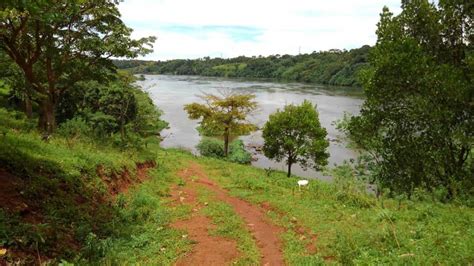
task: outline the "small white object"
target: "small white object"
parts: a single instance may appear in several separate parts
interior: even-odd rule
[[[298,180],[297,183],[300,190],[302,186],[306,186],[310,183],[309,182],[308,180]]]

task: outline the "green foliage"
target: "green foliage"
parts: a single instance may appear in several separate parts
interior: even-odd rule
[[[122,147],[130,146],[138,148],[152,140],[152,137],[157,137],[162,129],[169,125],[164,121],[160,119],[161,111],[155,107],[148,94],[135,87],[131,86],[125,75],[119,75],[115,81],[109,83],[103,84],[93,81],[78,82],[74,88],[68,91],[60,102],[58,108],[58,120],[60,123],[60,129],[63,133],[63,123],[71,124],[70,120],[75,120],[79,119],[91,128],[89,137],[102,141],[108,139]],[[116,137],[117,133],[121,137]]]
[[[150,37],[135,40],[131,39],[132,30],[125,25],[120,18],[117,1],[93,0],[69,1],[67,5],[59,2],[43,1],[24,2],[7,0],[0,2],[0,49],[6,53],[22,72],[23,82],[29,86],[19,86],[13,88],[20,99],[32,100],[38,103],[40,107],[39,116],[39,127],[51,134],[56,127],[55,112],[58,101],[64,92],[72,88],[76,82],[83,80],[94,80],[103,81],[108,80],[113,66],[109,58],[113,56],[131,58],[151,52],[150,48],[156,38]]]
[[[184,60],[180,59],[174,60],[154,62],[150,61],[130,60],[115,60],[114,64],[119,68],[128,70],[134,73],[159,74],[193,75],[227,77],[256,78],[274,79],[284,81],[293,81],[334,85],[347,86],[360,86],[357,77],[358,73],[367,66],[367,59],[370,48],[368,45],[357,49],[353,49],[349,51],[334,50],[315,52],[308,54],[302,54],[294,56],[290,55],[273,55],[266,57],[248,57],[242,56],[228,59],[218,58],[211,59],[207,57],[193,60]]]
[[[263,148],[264,153],[268,158],[273,159],[279,162],[285,159],[288,166],[288,176],[291,176],[291,168],[292,164],[297,163],[304,167],[310,167],[318,169],[326,165],[329,155],[326,150],[330,143],[326,139],[327,132],[320,124],[319,119],[319,115],[316,109],[309,101],[305,100],[300,106],[290,105],[285,106],[283,110],[279,110],[275,113],[270,115],[269,121],[265,124],[262,135],[265,141]]]
[[[144,138],[152,137],[156,137],[160,135],[161,130],[165,129],[168,125],[168,123],[160,119],[162,112],[155,106],[150,97],[147,93],[142,91],[138,89],[133,90],[135,98],[137,102],[137,112],[132,122],[132,128],[133,132]]]
[[[110,195],[106,183],[120,181],[122,172],[126,170],[130,181],[136,182],[136,163],[146,160],[158,160],[159,142],[150,142],[152,155],[132,149],[119,150],[106,141],[91,141],[87,136],[89,128],[83,119],[77,117],[62,124],[56,134],[46,142],[41,140],[41,135],[32,128],[31,121],[26,119],[23,113],[0,109],[0,150],[0,163],[2,169],[16,175],[14,182],[21,184],[18,188],[21,193],[18,199],[6,199],[6,203],[14,205],[0,210],[0,245],[9,250],[8,257],[1,257],[10,262],[19,261],[24,264],[35,264],[38,252],[41,256],[50,258],[52,264],[65,260],[79,264],[104,264],[134,260],[142,261],[166,245],[167,250],[153,255],[154,263],[173,262],[183,248],[188,245],[177,231],[165,227],[172,215],[157,196],[165,196],[170,182],[174,179],[167,167],[179,167],[176,162],[160,165],[160,171],[149,170],[148,175],[153,178],[144,186],[125,195],[120,195],[114,200]],[[17,200],[25,206],[27,212],[15,209]],[[150,250],[143,250],[144,246],[150,247]]]
[[[224,140],[224,156],[227,157],[229,152],[229,143],[231,136],[236,136],[248,134],[256,129],[256,126],[247,121],[247,116],[257,109],[257,103],[254,101],[255,95],[243,93],[238,93],[230,91],[221,91],[219,95],[205,94],[201,97],[205,102],[205,104],[195,103],[185,105],[184,109],[187,111],[190,119],[201,119],[200,123],[201,131],[218,136],[222,136]]]
[[[362,107],[361,115],[353,118],[347,126],[348,132],[353,140],[368,152],[373,162],[377,163],[372,172],[377,184],[396,193],[405,193],[412,195],[417,188],[433,191],[439,188],[447,189],[446,198],[471,197],[474,192],[473,173],[473,157],[472,148],[474,127],[472,101],[473,86],[472,73],[472,41],[467,33],[462,29],[472,29],[472,18],[465,10],[472,10],[472,4],[460,1],[441,1],[437,5],[424,1],[403,1],[401,14],[395,17],[386,7],[382,12],[377,32],[378,40],[370,55],[371,68],[363,72],[362,78],[367,99]]]
[[[229,161],[238,163],[243,164],[250,164],[252,160],[251,154],[247,151],[246,152],[244,144],[242,140],[236,140],[231,143],[230,144],[230,151],[228,159]]]
[[[249,164],[251,161],[251,154],[245,150],[245,146],[241,140],[236,140],[230,143],[230,147],[229,156],[226,158],[224,154],[224,142],[220,140],[213,138],[203,138],[200,142],[196,147],[202,156],[224,159],[229,160],[227,161],[243,164]]]
[[[203,138],[196,147],[199,152],[202,156],[217,158],[224,158],[224,151],[223,142],[217,139],[213,138]]]

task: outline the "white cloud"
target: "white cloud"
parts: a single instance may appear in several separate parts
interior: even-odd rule
[[[221,0],[126,0],[118,6],[126,24],[135,29],[134,37],[153,35],[158,37],[153,54],[147,55],[147,59],[160,60],[178,58],[195,58],[207,56],[217,56],[232,57],[240,55],[296,54],[301,46],[301,52],[310,52],[335,48],[344,49],[359,47],[365,44],[374,44],[376,39],[375,31],[381,9],[385,5],[397,13],[400,5],[399,0],[260,0],[241,0],[237,1]],[[247,32],[237,42],[236,38],[240,31],[226,31],[226,26],[229,30],[235,27],[256,30]]]

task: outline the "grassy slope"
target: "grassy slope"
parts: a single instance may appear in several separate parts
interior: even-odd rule
[[[41,135],[34,129],[34,125],[24,119],[22,114],[0,108],[0,167],[21,178],[15,178],[15,182],[21,182],[20,190],[4,198],[0,210],[0,248],[7,248],[7,254],[0,257],[0,264],[6,261],[30,264],[37,260],[40,253],[42,262],[58,260],[76,261],[80,264],[102,261],[146,261],[147,257],[154,258],[153,262],[173,262],[181,246],[185,247],[187,243],[181,240],[177,231],[165,228],[172,215],[161,202],[161,197],[165,195],[172,179],[164,166],[159,166],[148,173],[150,178],[145,185],[132,188],[129,193],[111,197],[109,183],[119,182],[125,172],[129,183],[138,182],[137,163],[158,159],[157,155],[158,143],[149,144],[150,152],[139,152],[130,149],[120,150],[105,143],[101,144],[84,139],[67,140],[56,135],[47,142],[41,140]],[[174,247],[155,255],[155,252],[171,242]],[[99,166],[104,170],[101,177],[97,170]]]
[[[283,234],[285,258],[290,265],[313,265],[326,262],[349,264],[464,264],[473,262],[474,236],[474,209],[451,204],[444,204],[428,201],[402,201],[401,205],[395,200],[385,199],[381,209],[381,202],[370,196],[344,191],[335,185],[313,180],[308,190],[299,192],[296,188],[296,178],[286,178],[285,173],[275,172],[269,176],[261,169],[205,158],[197,158],[185,152],[177,150],[161,150],[160,161],[164,168],[169,181],[178,184],[180,179],[173,174],[190,161],[194,161],[204,166],[210,178],[217,181],[234,195],[258,204],[263,203],[270,204],[274,210],[267,213],[277,223],[286,228],[287,232]],[[211,191],[203,190],[200,194],[200,200],[209,203],[203,210],[219,227],[212,233],[236,239],[244,257],[239,261],[242,265],[251,264],[258,258],[257,250],[243,226],[241,221],[226,204],[214,201]],[[311,254],[305,250],[309,240],[296,233],[295,219],[297,224],[309,228],[317,237],[317,254]],[[190,210],[171,210],[170,219],[184,218]],[[182,239],[180,244],[171,248],[183,251],[190,247]],[[130,262],[142,261],[143,257],[125,261]],[[131,248],[128,252],[146,252]],[[161,201],[164,207],[167,200],[165,196]],[[179,251],[169,253],[176,255]]]
[[[334,184],[312,181],[307,191],[295,191],[296,178],[286,178],[284,173],[275,172],[268,176],[264,170],[205,158],[197,158],[185,152],[159,149],[156,143],[149,147],[150,152],[143,154],[132,150],[120,151],[105,145],[89,143],[82,140],[68,141],[56,136],[46,144],[28,123],[0,109],[0,160],[1,166],[24,178],[28,184],[22,194],[29,204],[36,205],[41,214],[35,223],[26,223],[17,213],[0,210],[0,246],[8,249],[8,260],[16,259],[14,251],[39,251],[45,259],[57,257],[80,263],[125,264],[170,264],[191,247],[189,240],[182,237],[183,233],[166,226],[173,220],[186,217],[191,211],[185,207],[169,207],[169,188],[181,180],[174,174],[192,160],[204,166],[209,176],[235,195],[255,203],[265,203],[273,206],[269,214],[275,222],[289,229],[283,234],[285,259],[292,265],[307,265],[328,262],[368,264],[390,263],[405,264],[468,264],[474,260],[474,209],[461,206],[425,201],[403,201],[399,209],[397,201],[385,199],[383,209],[380,202],[369,196],[354,192],[347,186],[343,189]],[[214,233],[237,239],[242,255],[241,264],[256,262],[258,256],[254,243],[240,220],[228,206],[214,201],[208,191],[202,191],[199,199],[210,202],[203,212],[220,225]],[[136,162],[141,162],[154,158],[159,166],[149,172],[150,179],[113,199],[107,196],[107,187],[97,173],[97,166],[102,165],[107,172],[120,172],[127,167],[133,179]],[[317,254],[309,254],[305,248],[308,240],[297,234],[294,221],[311,230],[317,237]],[[23,257],[26,262],[34,260],[34,253]],[[78,204],[78,195],[84,198]]]
[[[194,159],[188,155],[190,160],[196,160],[205,166],[211,178],[216,180],[234,195],[256,203],[268,203],[275,209],[269,213],[277,223],[289,229],[283,236],[285,243],[285,256],[288,262],[293,265],[309,264],[322,262],[322,258],[346,264],[354,263],[363,264],[397,263],[432,264],[465,264],[474,261],[474,209],[462,206],[425,201],[412,201],[404,200],[399,207],[398,201],[385,199],[383,205],[373,197],[341,189],[335,185],[312,180],[308,190],[300,192],[296,189],[296,178],[286,178],[284,173],[274,172],[268,177],[264,170],[205,158]],[[309,255],[305,249],[307,239],[303,239],[294,232],[296,229],[294,220],[318,235],[317,245],[318,251],[316,255]]]

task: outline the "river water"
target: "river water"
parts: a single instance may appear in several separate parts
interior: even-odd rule
[[[136,82],[141,88],[149,93],[154,102],[164,113],[162,118],[169,123],[169,129],[163,130],[161,135],[164,139],[161,144],[164,147],[174,147],[183,148],[196,153],[195,146],[200,142],[200,137],[196,129],[198,122],[187,118],[187,113],[182,109],[185,104],[203,101],[197,96],[203,92],[208,93],[216,93],[220,90],[236,90],[255,94],[259,107],[258,111],[248,118],[261,129],[271,113],[275,112],[278,108],[282,108],[287,104],[298,104],[306,99],[317,105],[321,123],[327,130],[330,143],[329,151],[330,155],[329,166],[341,163],[357,156],[356,152],[346,147],[345,141],[335,127],[334,122],[343,117],[344,112],[357,114],[363,101],[360,97],[350,95],[357,89],[295,83],[283,83],[216,78],[189,76],[145,75],[145,80]],[[284,162],[278,163],[270,160],[262,154],[250,149],[256,159],[252,164],[257,167],[286,171],[286,166]],[[292,169],[293,174],[310,178],[329,179],[331,177],[324,176],[320,173],[310,169],[305,170],[295,164]],[[263,142],[260,130],[249,135],[241,137],[245,144],[251,146],[261,146]]]

